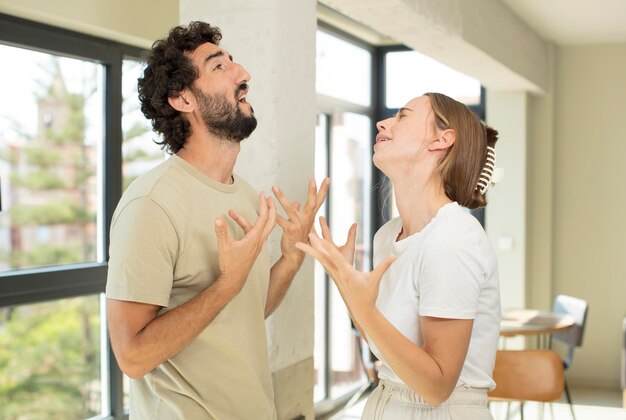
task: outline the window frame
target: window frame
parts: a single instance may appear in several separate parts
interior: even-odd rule
[[[0,273],[0,306],[13,306],[104,293],[106,284],[110,225],[113,213],[122,193],[122,66],[124,59],[140,59],[146,50],[141,48],[5,14],[0,13],[0,44],[54,54],[98,63],[104,67],[104,96],[103,152],[99,163],[103,169],[99,187],[102,192],[99,211],[103,218],[99,240],[105,255],[103,262],[95,262],[10,271]],[[101,358],[108,368],[108,377],[101,378],[103,385],[109,384],[103,392],[108,394],[109,414],[95,418],[114,419],[127,419],[123,404],[123,375],[117,364],[107,335],[106,354],[101,354]],[[101,317],[102,322],[106,322],[106,317]]]
[[[371,54],[370,105],[366,106],[335,98],[322,94],[316,93],[316,110],[318,114],[324,114],[328,120],[326,137],[327,147],[328,176],[332,179],[331,150],[332,114],[338,111],[366,115],[372,122],[372,133],[375,133],[376,109],[379,96],[377,91],[378,85],[376,71],[378,48],[333,26],[318,20],[318,25],[316,30],[324,32],[332,36],[366,50]],[[331,357],[330,320],[328,303],[330,299],[330,278],[325,273],[325,295],[326,307],[324,316],[325,322],[325,376],[325,388],[326,398],[314,404],[316,418],[334,413],[345,406],[367,383],[359,384],[342,396],[332,399],[330,397],[331,380],[330,375]],[[370,199],[370,231],[373,235],[375,223],[375,199]],[[333,204],[329,195],[326,200],[327,204],[325,216],[328,220]],[[376,185],[372,170],[371,182],[373,186]],[[372,252],[370,248],[370,268],[372,263]],[[373,170],[377,169],[372,165]]]

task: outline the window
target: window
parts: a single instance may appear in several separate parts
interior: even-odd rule
[[[357,222],[357,244],[355,264],[359,270],[370,270],[371,222],[372,122],[372,69],[373,57],[370,48],[326,30],[319,30],[317,34],[317,64],[318,122],[316,130],[316,177],[319,181],[326,176],[331,177],[331,186],[325,207],[319,211],[327,216],[333,237],[338,242],[343,242],[352,223]],[[314,355],[316,378],[314,390],[314,402],[341,400],[358,389],[365,381],[359,342],[345,305],[332,281],[326,276],[320,264],[316,262],[315,281],[315,344]]]
[[[122,152],[123,165],[122,169],[123,179],[123,190],[137,177],[164,160],[169,155],[154,144],[154,140],[161,141],[159,136],[152,129],[151,122],[142,114],[138,94],[137,79],[141,77],[144,67],[144,63],[136,59],[126,57],[123,62],[122,79],[123,102],[122,107],[123,112],[122,119],[122,133],[123,137]]]
[[[391,51],[385,54],[385,89],[386,93],[385,106],[390,109],[397,109],[401,107],[414,97],[427,92],[437,92],[442,93],[468,105],[479,105],[481,98],[481,87],[479,81],[450,68],[443,64],[427,56],[415,51],[407,50],[403,51]]]
[[[0,59],[5,64],[1,71],[0,88],[11,101],[0,102],[0,180],[2,204],[0,217],[0,418],[83,418],[94,417],[125,418],[123,406],[123,378],[108,347],[104,322],[107,236],[111,216],[122,192],[122,143],[128,169],[123,175],[133,176],[132,165],[151,164],[162,157],[141,153],[134,141],[146,134],[146,127],[141,127],[137,117],[137,106],[123,101],[124,80],[136,79],[141,66],[132,58],[140,56],[140,49],[0,14]]]
[[[5,62],[13,63],[3,70],[5,74],[0,79],[0,89],[10,100],[0,102],[0,147],[2,151],[0,171],[5,210],[0,214],[0,270],[5,271],[70,264],[103,261],[103,252],[98,247],[102,240],[97,221],[103,216],[97,199],[101,194],[101,146],[104,142],[103,119],[103,84],[104,70],[101,64],[0,44],[0,54]]]
[[[352,43],[322,31],[317,31],[316,42],[316,93],[332,97],[363,106],[371,106],[371,79],[372,57],[369,51]]]

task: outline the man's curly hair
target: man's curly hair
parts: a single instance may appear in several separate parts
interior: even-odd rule
[[[163,135],[163,142],[156,142],[172,153],[176,153],[182,148],[190,134],[190,125],[168,102],[168,97],[176,97],[183,89],[191,87],[192,83],[198,76],[197,72],[190,59],[185,53],[193,51],[199,46],[207,42],[218,45],[222,37],[220,29],[204,22],[195,21],[190,23],[188,27],[178,26],[171,29],[167,38],[155,42],[147,58],[147,64],[142,77],[138,79],[138,89],[143,115],[152,121],[153,130]]]

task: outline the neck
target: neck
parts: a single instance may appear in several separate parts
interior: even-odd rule
[[[421,231],[435,216],[440,208],[452,201],[446,196],[441,179],[438,175],[432,174],[428,179],[422,182],[415,182],[415,178],[409,177],[400,177],[392,180],[397,207],[402,221],[402,231],[398,239],[402,239]]]
[[[235,163],[240,150],[240,143],[227,140],[212,135],[205,130],[200,134],[197,127],[192,127],[192,133],[198,133],[189,137],[182,148],[176,154],[205,175],[218,182],[225,184],[232,184],[233,180],[232,176]]]

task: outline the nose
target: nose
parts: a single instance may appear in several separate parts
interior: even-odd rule
[[[244,84],[242,83],[247,83],[251,80],[251,76],[246,70],[243,66],[237,63],[236,65],[237,67],[236,79],[235,81],[237,85]]]
[[[388,120],[389,122],[390,118],[376,122],[376,126],[379,132],[388,129],[389,127]]]

